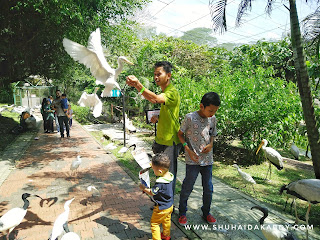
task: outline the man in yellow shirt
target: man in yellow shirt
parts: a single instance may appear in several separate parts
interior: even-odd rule
[[[164,152],[169,156],[171,162],[169,171],[174,174],[173,187],[173,193],[175,189],[177,166],[177,160],[180,144],[181,146],[177,133],[180,127],[179,118],[180,94],[170,81],[172,67],[171,63],[164,61],[159,61],[154,66],[154,79],[156,84],[161,87],[162,93],[158,95],[144,87],[138,79],[133,75],[127,76],[126,83],[130,86],[134,87],[150,102],[156,104],[161,104],[160,112],[159,116],[152,115],[151,122],[155,123],[158,122],[157,132],[156,134],[155,141],[152,147],[154,154]]]

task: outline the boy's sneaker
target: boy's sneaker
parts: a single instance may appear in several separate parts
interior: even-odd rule
[[[216,219],[210,214],[208,214],[207,217],[203,217],[205,216],[202,217],[207,221],[208,224],[212,224],[212,225],[216,223]]]
[[[161,239],[164,240],[170,240],[172,238],[169,236],[164,236],[162,232],[161,234]]]
[[[182,215],[180,216],[178,221],[181,226],[185,226],[187,223],[187,217],[184,215]]]

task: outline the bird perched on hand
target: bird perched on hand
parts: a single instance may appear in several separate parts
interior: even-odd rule
[[[40,198],[42,198],[37,195],[32,195],[28,193],[24,193],[23,195],[22,193],[22,199],[24,202],[24,204],[22,208],[14,208],[5,213],[0,219],[0,232],[7,232],[6,239],[8,240],[9,238],[10,233],[12,232],[14,228],[20,224],[24,218],[27,212],[27,208],[29,207],[29,201],[26,199],[31,196],[35,196]]]
[[[76,233],[72,232],[71,233],[68,227],[68,223],[66,222],[63,226],[64,231],[65,229],[66,235],[65,233],[61,239],[62,240],[80,240],[80,238]]]
[[[270,147],[266,147],[268,143],[269,142],[265,139],[263,139],[260,144],[257,151],[256,152],[257,155],[261,147],[263,151],[266,159],[269,161],[269,166],[266,177],[267,180],[268,172],[270,172],[270,180],[271,178],[271,164],[273,164],[278,170],[282,170],[283,168],[283,159],[281,155],[274,149]]]
[[[281,195],[285,190],[287,194],[293,195],[294,199],[298,198],[304,201],[307,201],[309,205],[305,216],[307,225],[308,225],[309,215],[309,214],[311,207],[311,203],[316,204],[320,203],[320,180],[318,179],[303,179],[301,180],[295,181],[281,187],[280,192]],[[296,202],[294,201],[296,220],[295,222],[298,224],[298,220],[296,206]],[[308,238],[308,227],[307,229],[307,240]]]
[[[254,192],[255,192],[255,190],[253,184],[256,184],[256,182],[252,177],[252,176],[247,173],[243,172],[239,167],[237,164],[233,164],[233,167],[237,168],[237,170],[240,175],[242,179],[245,183],[245,184],[247,183],[251,184]]]
[[[65,202],[64,206],[64,210],[66,210],[58,216],[54,223],[53,229],[51,234],[48,240],[57,240],[58,238],[62,233],[64,229],[63,230],[63,226],[66,222],[67,223],[70,210],[70,205],[74,199],[74,198],[71,199]]]
[[[260,206],[253,206],[250,210],[257,209],[263,212],[264,216],[259,220],[259,222],[261,226],[261,230],[264,236],[267,240],[281,240],[279,239],[288,240],[293,240],[297,239],[294,235],[287,230],[285,226],[273,223],[264,223],[264,221],[268,216],[268,209]]]
[[[81,159],[81,155],[80,157],[79,154],[75,160],[74,159],[70,167],[71,172],[74,173],[72,172],[77,171],[82,161]]]
[[[83,107],[89,107],[92,111],[93,109],[93,116],[96,118],[100,116],[102,111],[102,107],[103,105],[96,93],[98,89],[97,87],[94,92],[95,93],[90,94],[83,92],[78,102],[79,105]]]
[[[116,80],[118,76],[121,72],[123,68],[123,63],[127,63],[131,65],[135,65],[125,57],[121,55],[118,59],[118,68],[116,69],[111,68],[104,56],[103,49],[101,45],[101,40],[100,29],[98,28],[93,32],[91,33],[89,39],[88,43],[88,47],[81,45],[66,38],[63,39],[63,45],[66,51],[74,60],[79,62],[83,64],[90,69],[91,73],[96,79],[96,84],[104,84],[105,88],[100,97],[106,97],[111,96],[112,89],[116,87],[120,90],[122,90]]]

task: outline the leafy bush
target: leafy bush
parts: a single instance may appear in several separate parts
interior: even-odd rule
[[[90,109],[88,107],[84,107],[78,106],[74,104],[73,103],[72,107],[75,120],[82,124],[89,124],[91,123],[89,119],[90,119],[90,114],[91,116]]]

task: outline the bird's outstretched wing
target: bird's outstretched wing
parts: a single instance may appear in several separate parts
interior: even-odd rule
[[[78,102],[79,105],[83,107],[88,107],[86,103],[88,98],[88,94],[85,92],[83,92]]]
[[[103,105],[101,101],[97,95],[95,94],[94,93],[95,97],[95,102],[94,100],[95,104],[93,110],[93,116],[96,118],[100,116],[101,114]]]
[[[105,82],[114,71],[107,62],[104,57],[101,42],[100,32],[99,28],[96,31],[92,32],[89,38],[88,48],[82,45],[72,41],[66,38],[63,39],[63,45],[66,51],[74,60],[79,62],[83,64],[90,69],[91,73],[96,79],[96,84],[104,84]]]

